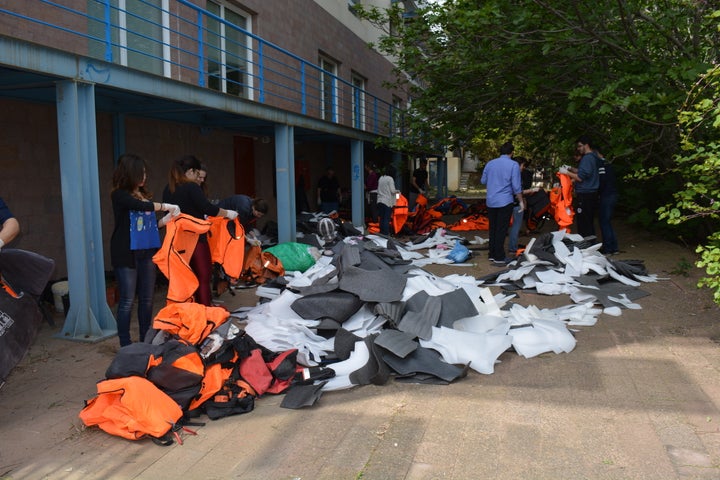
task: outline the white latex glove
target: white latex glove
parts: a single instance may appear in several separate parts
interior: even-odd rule
[[[534,187],[531,189],[533,193],[537,193],[540,189],[539,187]]]
[[[164,211],[168,211],[172,218],[173,217],[180,215],[181,211],[179,206],[174,204],[164,203],[162,205]]]
[[[258,246],[258,247],[262,246],[262,242],[258,239],[254,237],[246,237],[246,242],[251,245],[254,246]]]
[[[561,174],[568,174],[569,172],[568,167],[565,165],[564,165],[560,167],[558,171]]]
[[[1,238],[0,241],[0,250],[1,250],[5,243]]]
[[[160,219],[157,226],[161,228],[167,225],[172,219],[173,217],[172,213],[168,213]]]
[[[238,212],[234,210],[226,210],[226,218],[230,219],[228,220],[233,220],[237,218],[238,214]]]

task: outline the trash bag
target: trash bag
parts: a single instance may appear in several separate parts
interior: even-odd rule
[[[279,259],[286,271],[295,271],[304,272],[315,264],[316,260],[320,255],[317,248],[305,244],[294,242],[285,242],[269,248],[265,250]],[[317,253],[313,256],[313,250]]]
[[[453,261],[453,263],[460,263],[464,262],[469,258],[470,254],[470,250],[466,246],[462,245],[460,241],[456,241],[455,245],[451,251],[448,254],[447,258]]]

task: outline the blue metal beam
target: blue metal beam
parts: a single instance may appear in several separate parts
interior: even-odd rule
[[[278,243],[291,242],[296,240],[296,219],[295,196],[294,167],[294,127],[287,125],[275,125],[275,158],[277,201],[278,235]]]
[[[106,87],[174,101],[209,109],[217,110],[261,120],[298,127],[351,139],[356,139],[372,142],[378,137],[373,134],[278,108],[216,92],[206,88],[174,81],[165,81],[156,75],[126,68],[115,64],[52,49],[5,37],[0,35],[0,65],[6,65],[25,70],[67,79],[76,79],[96,84],[96,88]]]
[[[63,328],[56,336],[63,339],[93,342],[115,335],[117,331],[115,320],[107,304],[104,271],[103,249],[100,208],[94,93],[94,85],[69,80],[56,83],[60,169],[69,289],[70,305]]]
[[[112,127],[113,135],[112,139],[113,143],[114,162],[114,166],[117,166],[117,159],[126,152],[126,144],[125,115],[121,113],[117,113],[112,115]]]
[[[364,231],[364,145],[362,141],[354,140],[351,143],[351,196],[352,218],[353,225],[360,228],[361,231]]]

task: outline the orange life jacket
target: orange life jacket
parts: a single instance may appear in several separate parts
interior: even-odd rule
[[[392,222],[393,230],[396,235],[400,233],[408,218],[409,213],[408,208],[408,199],[401,194],[400,193],[397,199],[392,211]]]
[[[175,335],[193,345],[198,345],[217,327],[223,324],[229,317],[229,313],[224,307],[207,306],[196,303],[172,303],[160,309],[153,322],[153,328],[166,331]]]
[[[155,437],[163,437],[182,417],[183,413],[180,407],[176,402],[147,379],[137,376],[130,376],[102,381],[97,384],[98,395],[88,401],[79,416],[86,426],[96,426],[108,433],[132,440],[136,440],[148,435]]]
[[[208,235],[208,241],[213,262],[220,264],[223,268],[225,274],[233,279],[238,279],[242,273],[243,269],[245,250],[245,232],[239,218],[232,220],[222,217],[209,217],[208,220],[212,223]]]
[[[489,230],[489,220],[486,215],[479,213],[473,213],[460,219],[455,223],[449,226],[448,229],[454,231]]]
[[[246,249],[242,277],[243,280],[253,283],[263,284],[269,280],[285,275],[285,270],[283,264],[276,256],[271,253],[266,251],[262,251],[261,247],[256,245],[248,245]]]
[[[189,410],[195,410],[204,404],[208,399],[212,398],[215,394],[221,390],[226,381],[230,376],[233,370],[234,366],[225,367],[220,363],[215,363],[206,367],[200,391],[197,395],[191,402],[189,406]],[[233,365],[238,361],[236,356],[230,363]]]
[[[549,192],[549,196],[554,218],[559,227],[559,230],[564,230],[569,233],[574,220],[574,210],[572,204],[572,191],[573,187],[571,178],[567,174],[556,173],[560,180],[560,186],[554,188]]]
[[[209,230],[211,223],[185,214],[181,214],[166,224],[166,234],[162,246],[153,257],[153,261],[169,281],[167,299],[174,302],[189,302],[200,284],[189,263],[198,241],[199,236]]]

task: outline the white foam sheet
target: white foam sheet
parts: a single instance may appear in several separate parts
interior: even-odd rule
[[[551,295],[570,294],[570,289],[568,285],[564,284],[548,283],[540,282],[536,282],[535,287],[538,294]]]
[[[613,268],[609,268],[608,273],[610,276],[612,278],[619,281],[625,285],[637,287],[640,286],[640,282],[631,279],[619,273]]]
[[[308,326],[292,320],[283,319],[267,314],[248,314],[245,330],[257,343],[275,352],[280,352],[295,348],[299,351],[297,361],[304,366],[316,366],[321,358],[334,350],[333,342],[315,334]],[[311,321],[316,325],[318,321]]]
[[[331,391],[345,389],[355,386],[350,380],[349,375],[365,366],[369,360],[370,354],[367,345],[364,341],[356,342],[353,350],[347,360],[327,365],[335,371],[335,377],[331,378],[322,388],[323,391]]]
[[[438,351],[447,363],[468,365],[474,370],[483,374],[494,374],[494,366],[499,356],[511,346],[511,339],[508,335],[496,334],[482,334],[467,332],[461,332],[457,330],[445,327],[433,327],[431,340],[420,340],[421,346]]]
[[[613,307],[606,307],[602,312],[608,315],[618,317],[622,315],[622,311],[620,307],[616,306],[611,306]]]
[[[385,318],[374,313],[374,308],[367,303],[365,303],[361,308],[346,320],[342,323],[343,328],[363,338],[374,333],[379,333],[383,324],[387,321]]]
[[[424,241],[416,244],[407,243],[402,246],[408,250],[430,249],[440,245],[454,246],[455,241],[462,238],[460,236],[449,234],[444,228],[437,228],[433,234]]]
[[[397,247],[397,249],[400,254],[402,259],[405,260],[412,260],[421,259],[425,258],[423,254],[418,252],[413,251],[409,251],[406,249],[401,247]]]
[[[594,308],[594,301],[588,301],[582,304],[559,307],[551,310],[558,320],[566,321],[569,326],[591,326],[596,324],[598,315],[599,315],[604,311],[600,308]]]
[[[478,236],[474,236],[473,240],[470,240],[469,243],[475,245],[482,245],[486,243],[489,243],[489,239],[486,239],[482,237]]]
[[[332,341],[314,333],[311,327],[317,326],[319,322],[315,320],[304,320],[290,308],[291,303],[300,296],[286,289],[280,296],[273,301],[258,305],[247,313],[247,324],[245,328],[246,332],[258,343],[273,351],[279,352],[294,348],[298,348],[298,362],[306,366],[315,366],[320,358],[333,350]]]
[[[310,286],[314,280],[338,273],[337,270],[331,263],[333,257],[323,256],[317,260],[315,264],[308,269],[303,273],[296,272],[293,276],[285,275],[288,280],[288,286],[292,288],[305,287]],[[337,277],[330,279],[330,283],[337,283]]]
[[[534,273],[539,282],[549,284],[557,284],[574,283],[575,281],[571,276],[556,270],[539,270]]]
[[[554,254],[557,259],[564,264],[567,264],[569,256],[570,258],[571,253],[567,246],[562,240],[564,237],[564,232],[557,231],[553,233],[552,245],[554,249]]]
[[[571,277],[577,277],[584,274],[588,272],[588,268],[585,264],[583,254],[581,250],[577,248],[573,248],[571,254],[566,258],[565,265],[565,274]]]
[[[625,307],[625,308],[638,310],[642,308],[639,304],[633,302],[628,298],[626,294],[623,293],[616,297],[612,296],[608,296],[608,299],[616,303],[618,303]]]
[[[529,274],[536,266],[532,264],[524,264],[519,267],[514,269],[511,269],[498,275],[496,280],[499,284],[499,282],[509,281],[514,282],[519,280]]]
[[[498,303],[493,295],[491,290],[487,287],[483,287],[480,291],[480,298],[482,302],[477,309],[480,314],[502,316],[501,307]]]
[[[594,302],[598,300],[598,296],[584,289],[573,287],[570,290],[570,297],[572,301],[578,304],[581,304],[589,302]],[[588,289],[598,289],[595,287],[585,287]]]
[[[406,301],[420,291],[424,291],[430,296],[438,296],[450,292],[457,288],[454,284],[422,270],[412,270],[413,276],[408,278],[406,284],[402,297],[402,301]]]
[[[567,353],[573,350],[576,344],[576,341],[564,322],[557,320],[548,320],[538,319],[533,321],[530,325],[511,329],[508,334],[512,337],[512,345],[518,354],[527,358],[531,358],[546,352],[563,353]]]
[[[509,323],[505,317],[498,315],[477,315],[475,316],[458,320],[453,323],[453,328],[459,331],[482,334],[494,331],[501,327],[505,329],[505,334],[509,328]]]

